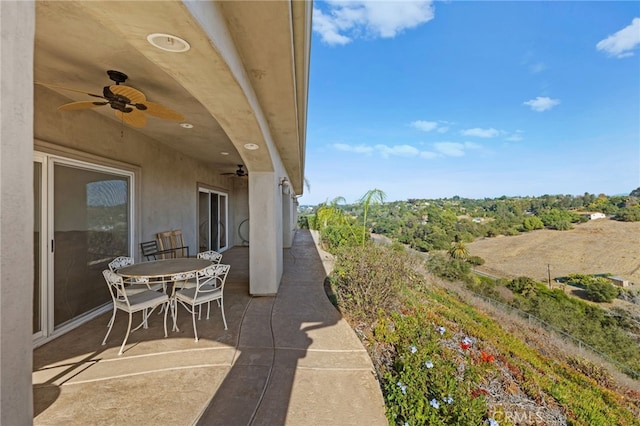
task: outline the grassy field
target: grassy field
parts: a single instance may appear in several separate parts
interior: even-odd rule
[[[622,222],[606,219],[598,219],[581,224],[568,231],[540,230],[515,236],[480,239],[468,245],[469,254],[482,257],[486,262],[479,270],[494,275],[507,278],[527,276],[546,283],[550,272],[552,279],[574,273],[594,274],[607,273],[625,278],[631,281],[636,289],[640,288],[640,222]]]

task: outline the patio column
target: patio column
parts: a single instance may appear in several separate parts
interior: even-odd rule
[[[33,81],[35,22],[35,3],[31,1],[0,1],[0,118],[0,340],[0,425],[29,425],[33,423],[32,374],[33,250],[34,233],[33,220]]]
[[[292,208],[293,204],[291,195],[292,189],[287,182],[282,187],[282,191],[281,195],[282,199],[282,212],[283,220],[282,218],[283,225],[282,229],[283,233],[283,248],[291,248],[293,241],[294,231],[296,224],[294,220],[294,213]]]
[[[249,177],[249,212],[250,222],[249,253],[250,257],[249,261],[250,277],[249,290],[252,295],[276,295],[282,275],[283,268],[282,219],[280,189],[276,175],[272,172],[250,172]]]

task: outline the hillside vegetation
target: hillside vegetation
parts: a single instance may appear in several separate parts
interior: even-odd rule
[[[330,281],[335,303],[363,340],[376,367],[387,405],[388,418],[391,424],[427,425],[448,424],[473,425],[487,424],[602,425],[638,425],[640,414],[640,393],[631,386],[622,385],[605,369],[578,353],[560,352],[547,333],[534,327],[524,327],[512,318],[503,317],[498,321],[473,306],[452,288],[448,289],[431,276],[420,271],[422,262],[402,250],[367,244],[336,251],[336,263]]]
[[[428,261],[408,251],[397,241],[389,247],[371,244],[368,233],[398,206],[383,204],[383,192],[376,190],[367,193],[357,206],[340,207],[338,202],[319,206],[311,216],[301,217],[313,229],[319,230],[326,249],[336,255],[335,269],[329,279],[330,297],[352,325],[368,349],[377,371],[387,405],[390,424],[408,425],[425,424],[502,425],[519,424],[640,425],[640,394],[638,382],[607,368],[603,362],[569,346],[552,333],[480,303],[473,293],[489,295],[511,306],[564,321],[563,326],[582,332],[606,349],[610,349],[633,369],[640,365],[634,326],[623,319],[613,319],[598,307],[554,291],[528,277],[497,281],[475,277],[470,271],[485,261],[478,256],[471,256],[465,245],[467,223],[445,205],[430,210],[427,218],[395,230],[421,227],[433,234],[436,218],[446,218],[450,225],[440,228],[445,255],[430,247]],[[569,308],[573,319],[554,315]],[[500,218],[486,218],[484,225],[500,222]]]

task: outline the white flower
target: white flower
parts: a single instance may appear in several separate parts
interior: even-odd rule
[[[425,364],[426,368],[430,369],[434,367],[434,365],[432,361],[430,360],[426,361]]]
[[[411,353],[416,353],[418,349],[416,348],[418,347],[411,345],[413,346],[410,346]]]
[[[406,395],[406,391],[407,387],[403,383],[399,381],[398,383],[397,381],[397,385],[400,389],[402,393]]]
[[[438,402],[435,398],[433,399],[429,402],[432,407],[438,409],[440,405],[439,404]]]
[[[445,327],[441,326],[439,326],[438,328],[437,326],[437,330],[441,335],[445,335],[444,334],[446,330]]]
[[[492,418],[488,418],[487,421],[489,425],[490,426],[499,426],[499,424],[496,420]]]
[[[449,395],[442,400],[448,404],[452,404],[453,402],[453,397],[452,399],[451,395]]]

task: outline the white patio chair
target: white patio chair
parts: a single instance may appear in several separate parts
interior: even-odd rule
[[[210,260],[212,262],[218,264],[221,262],[222,258],[222,254],[219,253],[213,250],[207,250],[209,251],[205,251],[197,253],[197,258],[202,259]]]
[[[125,285],[125,290],[129,296],[149,290],[157,291],[164,290],[164,283],[161,282],[157,283],[151,283],[147,277],[137,277],[135,278],[123,278]],[[110,270],[116,273],[120,269],[126,266],[133,265],[135,260],[132,257],[124,256],[117,257],[108,264]],[[107,326],[111,326],[112,317]]]
[[[127,341],[130,332],[135,331],[141,327],[148,328],[147,323],[148,318],[156,307],[169,303],[169,297],[163,293],[151,290],[129,295],[126,290],[123,278],[110,270],[104,270],[103,275],[108,286],[113,302],[113,313],[109,324],[109,328],[101,345],[105,345],[113,325],[117,310],[123,310],[129,314],[128,326],[126,335],[120,348],[118,355],[122,355],[124,347]],[[133,313],[141,311],[143,316],[142,322],[135,329],[131,329]],[[165,337],[167,337],[166,318],[168,309],[165,309],[164,324]]]
[[[198,341],[196,322],[196,307],[200,307],[205,303],[209,304],[207,315],[207,319],[209,319],[210,309],[210,302],[215,300],[220,302],[220,307],[225,330],[227,330],[227,325],[224,311],[223,292],[226,278],[231,265],[219,264],[213,264],[195,273],[196,283],[196,287],[192,288],[184,288],[176,291],[174,296],[175,300],[183,306],[191,313],[194,331],[195,341]],[[176,282],[191,278],[190,274],[176,274],[171,279]],[[174,324],[177,319],[177,302],[174,313]]]
[[[215,264],[220,264],[223,255],[213,250],[209,250],[197,253],[197,259],[203,259],[208,260]],[[180,285],[179,289],[192,288],[196,287],[196,282],[195,277],[184,281]],[[202,306],[199,307],[198,320],[201,320]],[[209,313],[210,310],[210,302],[207,307]],[[218,306],[220,306],[220,302],[221,301],[217,300]]]

